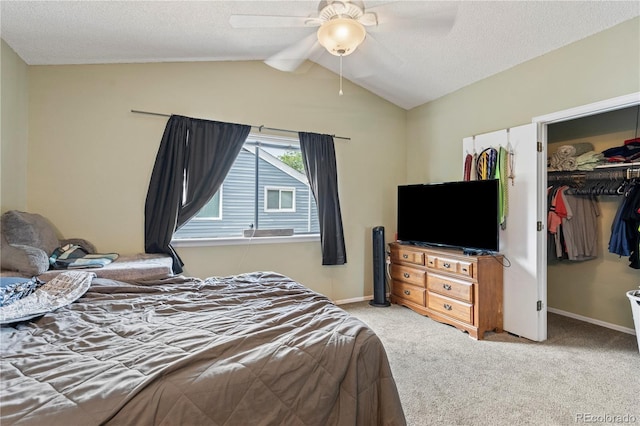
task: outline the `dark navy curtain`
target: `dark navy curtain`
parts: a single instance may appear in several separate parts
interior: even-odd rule
[[[338,193],[337,171],[333,136],[311,133],[299,132],[301,151],[307,177],[317,205],[322,249],[322,265],[341,265],[347,262],[340,205]]]
[[[250,131],[251,126],[212,121],[173,115],[168,120],[159,148],[150,181],[145,206],[145,253],[167,253],[173,258],[173,273],[182,273],[184,264],[170,243],[175,231],[195,215],[215,194],[222,184],[242,147]]]

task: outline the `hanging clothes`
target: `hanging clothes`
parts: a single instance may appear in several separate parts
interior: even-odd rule
[[[513,183],[512,162],[511,153],[504,147],[501,146],[497,148],[490,147],[485,149],[478,155],[467,154],[465,158],[464,175],[464,180],[488,180],[495,179],[499,181],[498,185],[499,191],[498,197],[499,205],[499,223],[502,230],[506,229],[506,222],[508,214],[508,182],[510,178]]]
[[[495,148],[485,148],[479,155],[476,163],[477,177],[478,180],[483,180],[494,179],[497,170],[498,152]]]
[[[471,171],[473,163],[473,157],[471,154],[467,154],[465,158],[464,169],[464,178],[463,176],[464,181],[470,181],[471,179]]]
[[[562,220],[565,218],[572,218],[573,214],[565,198],[564,191],[570,187],[562,184],[560,187],[548,187],[548,207],[547,230],[550,235],[549,240],[549,255],[553,254],[557,259],[567,258],[565,247],[565,243],[562,231]]]
[[[596,258],[598,250],[598,223],[597,219],[600,214],[598,203],[594,196],[574,195],[564,190],[565,200],[572,212],[572,216],[563,218],[562,221],[562,227],[565,244],[565,249],[569,260],[582,261]]]
[[[631,183],[629,188],[625,193],[612,224],[612,228],[611,237],[609,243],[609,252],[623,256],[629,256],[629,267],[636,269],[640,269],[640,191],[637,184]]]
[[[622,220],[622,215],[626,207],[628,199],[625,197],[621,202],[616,212],[611,228],[611,234],[608,246],[608,251],[611,253],[626,257],[631,255],[631,249],[629,245],[629,239],[627,233],[627,225],[626,221]]]
[[[471,180],[478,180],[477,168],[476,167],[478,159],[478,155],[474,148],[471,166]]]
[[[508,152],[502,145],[499,149],[496,177],[499,181],[499,203],[500,225],[502,230],[506,229],[506,221],[508,213],[508,181],[509,177],[508,162]]]
[[[574,261],[582,261],[597,258],[598,240],[598,218],[600,211],[597,200],[593,195],[576,195],[571,193],[571,189],[568,185],[548,186],[548,211],[547,224],[549,244],[549,251],[555,253],[556,259],[566,259]]]

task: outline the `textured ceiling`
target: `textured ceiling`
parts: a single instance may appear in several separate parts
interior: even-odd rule
[[[640,2],[636,1],[396,1],[365,1],[365,8],[376,12],[379,24],[375,27],[367,27],[368,37],[360,48],[350,56],[344,57],[343,72],[346,78],[403,108],[409,109],[452,92],[467,85],[640,15]],[[28,65],[192,61],[263,60],[314,33],[316,28],[232,28],[228,18],[233,14],[304,16],[317,15],[318,2],[300,1],[15,1],[1,0],[0,5],[0,35]],[[339,58],[325,52],[312,62],[339,73]],[[436,25],[439,17],[451,12],[453,7],[455,19],[450,30],[444,31]]]

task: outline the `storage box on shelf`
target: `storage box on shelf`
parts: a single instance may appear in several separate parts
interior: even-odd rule
[[[419,313],[467,332],[473,339],[483,339],[485,331],[503,332],[503,257],[499,255],[465,255],[461,250],[430,248],[392,243],[390,247],[391,259],[390,271],[391,279],[391,302],[403,305]]]

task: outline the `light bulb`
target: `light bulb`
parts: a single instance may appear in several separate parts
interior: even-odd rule
[[[332,54],[336,56],[345,56],[351,54],[364,40],[366,35],[366,31],[361,23],[353,19],[347,18],[335,18],[322,24],[318,30],[317,34],[318,40],[323,47]]]

